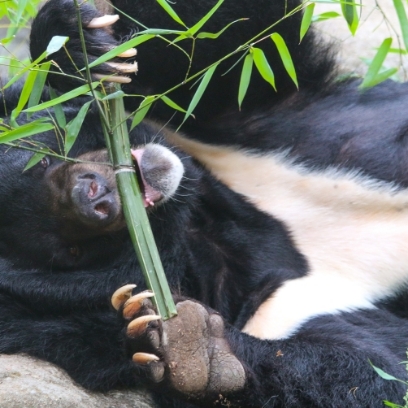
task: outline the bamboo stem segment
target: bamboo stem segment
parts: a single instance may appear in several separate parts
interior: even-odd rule
[[[93,91],[92,91],[100,113],[102,126],[109,155],[115,170],[117,183],[125,218],[133,245],[148,288],[154,293],[153,302],[156,306],[159,314],[165,320],[177,315],[176,309],[160,258],[144,205],[137,179],[134,165],[131,154],[128,130],[122,94],[120,84],[108,83],[105,89],[109,95],[117,94],[115,98],[110,98],[103,107]],[[76,7],[81,44],[84,55],[85,70],[88,83],[92,82],[87,56],[85,40],[83,35],[79,1],[73,0]]]
[[[125,218],[138,260],[146,281],[148,288],[152,290],[154,294],[153,300],[163,320],[166,320],[178,314],[176,309],[160,258],[143,202],[142,195],[138,183],[131,154],[127,124],[122,95],[108,101],[110,116],[110,128],[107,133],[108,139],[107,145],[111,147],[111,156],[116,174],[116,178]],[[120,90],[120,84],[111,84],[107,91],[111,94]]]

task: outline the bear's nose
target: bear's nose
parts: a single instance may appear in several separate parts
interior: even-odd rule
[[[76,180],[76,184],[74,188],[78,186],[80,191],[81,199],[87,201],[94,201],[110,192],[107,181],[104,177],[98,174],[94,173],[85,173],[77,176]]]
[[[120,203],[117,202],[116,195],[112,190],[106,178],[97,173],[86,173],[77,175],[71,194],[72,203],[74,211],[82,222],[88,225],[96,227],[104,225],[113,221],[120,211]]]

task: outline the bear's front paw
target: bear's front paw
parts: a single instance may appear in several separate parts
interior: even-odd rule
[[[33,23],[30,40],[30,51],[33,59],[38,58],[47,48],[49,43],[54,36],[68,36],[69,39],[63,48],[49,55],[49,59],[54,60],[51,69],[60,73],[70,74],[62,80],[60,75],[51,75],[48,79],[51,84],[61,91],[66,91],[76,86],[82,85],[85,79],[82,70],[84,63],[84,56],[82,50],[82,42],[79,32],[76,7],[72,0],[49,0],[41,9]],[[120,43],[113,35],[112,25],[119,19],[119,15],[103,15],[94,8],[85,2],[80,2],[80,14],[86,48],[88,62],[92,63],[101,56],[117,47]],[[133,60],[137,52],[133,47],[118,54],[110,60],[91,68],[91,75],[94,80],[106,79],[111,82],[128,83],[132,80],[130,76],[137,72],[137,63]]]
[[[190,398],[210,398],[231,393],[243,389],[245,382],[245,372],[243,366],[231,351],[228,343],[224,335],[224,323],[222,317],[215,313],[206,309],[203,305],[191,300],[184,300],[176,304],[178,315],[166,321],[162,321],[155,311],[149,298],[153,296],[152,292],[146,291],[132,296],[133,285],[126,285],[118,290],[112,297],[112,304],[116,309],[121,311],[123,318],[128,322],[126,332],[129,350],[135,363],[144,367],[152,380],[156,382],[164,381],[170,389]]]
[[[128,76],[137,72],[138,68],[137,62],[133,60],[137,53],[136,48],[130,48],[120,53],[117,53],[111,60],[101,64],[91,69],[92,78],[99,80],[105,79],[110,82],[123,83],[130,83],[132,79]],[[110,27],[119,19],[119,15],[102,15],[104,16],[94,18],[85,24],[87,42],[86,40],[87,47],[92,47],[92,53],[89,59],[92,62],[102,55],[114,49],[119,45],[111,36]],[[131,59],[125,62],[119,59]],[[109,37],[109,41],[105,40]]]

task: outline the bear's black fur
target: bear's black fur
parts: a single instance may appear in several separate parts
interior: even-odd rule
[[[232,3],[226,1],[205,25],[202,31],[216,33],[233,21],[243,18],[248,20],[235,23],[216,40],[196,40],[190,75],[201,70],[254,37],[284,15],[285,11],[291,10],[298,6],[298,1],[284,2],[257,1],[256,6],[249,0]],[[182,82],[189,68],[189,59],[177,48],[160,39],[153,39],[138,46],[139,69],[137,76],[132,76],[132,83],[123,87],[126,93],[138,95],[159,94]],[[301,14],[297,13],[292,17],[282,22],[270,32],[278,31],[285,40],[297,69],[297,74],[300,88],[311,93],[320,92],[335,74],[333,54],[326,45],[314,46],[315,40],[311,31],[299,46],[299,29]],[[107,36],[106,30],[85,30],[90,62],[136,31],[141,31],[144,27],[155,28],[184,29],[168,16],[157,2],[140,0],[136,3],[125,1],[115,1],[111,3],[124,13],[114,27],[115,38]],[[33,22],[30,50],[33,59],[39,57],[54,35],[65,35],[71,37],[67,49],[76,66],[82,66],[83,62],[73,3],[69,1],[62,1],[57,4],[50,3],[43,10],[42,17]],[[188,123],[196,130],[215,123],[225,113],[237,111],[237,92],[240,74],[239,68],[233,70],[227,75],[222,75],[233,66],[241,54],[237,54],[219,66],[199,105],[195,110],[195,120]],[[273,61],[273,69],[277,78],[278,94],[256,72],[253,77],[243,104],[243,112],[250,114],[281,100],[297,89],[285,71],[274,44],[269,40],[255,45],[263,49],[269,61]],[[173,6],[184,23],[192,26],[216,4],[216,0],[205,0],[192,3],[182,2]],[[168,95],[185,109],[194,95],[196,88],[189,83]],[[52,56],[63,71],[77,76],[74,66],[65,56],[66,51],[62,50]],[[172,118],[175,111],[162,104],[157,104],[153,110],[154,117],[166,122]],[[58,76],[50,76],[50,83],[63,90],[71,88],[74,82],[66,78],[61,82]],[[85,25],[98,14],[94,9],[82,7],[81,14]],[[108,74],[116,71],[104,63],[95,72]],[[178,46],[191,53],[191,40],[177,42]],[[139,106],[140,98],[127,99],[128,108]],[[141,23],[136,24],[123,15],[129,15]],[[172,119],[173,124],[181,120],[177,117]],[[191,129],[184,125],[183,130]],[[167,62],[163,68],[162,61]]]
[[[192,302],[181,302],[204,316],[203,338],[213,347],[207,364],[211,372],[208,387],[194,393],[171,381],[178,362],[171,360],[168,344],[183,342],[183,337],[157,340],[169,328],[152,322],[147,334],[133,335],[124,332],[125,323],[109,305],[109,297],[120,286],[135,282],[139,291],[146,287],[119,214],[111,224],[75,217],[81,204],[77,201],[65,208],[62,195],[71,196],[80,179],[95,180],[111,194],[115,189],[110,170],[63,163],[48,157],[28,171],[22,172],[32,152],[0,145],[1,169],[0,200],[0,353],[24,352],[52,362],[64,368],[81,385],[96,390],[149,385],[161,406],[221,405],[251,407],[378,407],[384,399],[400,404],[405,388],[401,383],[382,380],[375,372],[369,362],[400,378],[406,378],[405,368],[397,363],[404,361],[408,335],[406,292],[373,308],[320,316],[307,321],[293,335],[281,340],[261,340],[240,331],[259,306],[286,281],[308,275],[308,258],[298,250],[285,224],[257,209],[243,197],[227,188],[187,154],[168,145],[160,126],[146,121],[131,131],[132,146],[156,143],[167,146],[181,158],[185,173],[175,194],[149,213],[162,261],[176,300],[188,297],[206,305],[205,313]],[[357,80],[337,84],[331,81],[335,70],[329,47],[317,44],[311,32],[298,47],[300,13],[275,28],[284,36],[297,68],[300,88],[299,93],[281,66],[270,40],[261,43],[276,73],[278,94],[255,73],[241,113],[235,106],[239,68],[224,76],[215,75],[193,118],[183,128],[191,138],[215,144],[230,144],[263,151],[288,149],[297,160],[322,168],[333,164],[362,171],[376,178],[407,186],[405,134],[406,116],[397,107],[406,103],[405,86],[387,83],[362,94],[356,90]],[[214,33],[236,18],[251,17],[232,26],[214,44],[210,39],[198,43],[192,72],[199,70],[261,31],[299,3],[295,2],[227,0],[204,29]],[[138,46],[140,71],[126,90],[131,93],[157,94],[182,80],[187,67],[183,55],[159,40]],[[41,54],[53,35],[70,35],[67,47],[79,67],[81,60],[73,2],[66,0],[50,0],[33,23],[31,50],[33,58]],[[104,145],[98,113],[93,107],[69,156],[97,160]],[[154,1],[113,1],[114,5],[149,27],[177,27]],[[103,29],[85,29],[91,57],[99,55],[138,28],[123,16],[114,27],[115,40]],[[189,26],[214,5],[215,1],[181,1],[173,6]],[[130,360],[133,352],[157,353],[165,363],[163,384],[156,385],[150,377],[162,379],[159,363],[135,364]],[[158,103],[150,112],[152,117],[178,125],[180,119]],[[17,86],[3,94],[3,117],[17,104],[19,90]],[[59,152],[60,145],[54,131],[34,137]],[[185,107],[194,91],[185,86],[170,97]],[[51,75],[49,81],[63,91],[79,84]],[[220,375],[222,366],[237,372],[235,385],[224,386],[225,378]],[[52,56],[64,71],[73,72],[63,50]],[[84,26],[98,14],[85,4],[81,8]],[[217,371],[213,350],[220,350],[227,358]],[[79,107],[73,102],[64,108],[67,118],[74,117]],[[214,330],[214,310],[223,317],[222,330]],[[130,318],[150,313],[148,302]],[[234,61],[216,69],[222,74]],[[245,384],[242,388],[240,366],[244,371]],[[129,108],[137,106],[134,99],[129,98]],[[107,65],[94,71],[106,73]]]

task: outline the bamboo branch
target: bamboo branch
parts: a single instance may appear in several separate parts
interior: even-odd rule
[[[157,249],[143,202],[142,195],[138,183],[134,164],[131,155],[129,137],[126,117],[123,100],[123,94],[119,93],[117,97],[107,101],[107,110],[104,110],[94,94],[98,107],[101,111],[101,119],[107,146],[115,172],[119,192],[121,199],[124,214],[134,248],[148,288],[154,292],[153,302],[164,321],[178,314],[176,309]],[[87,80],[88,84],[92,82],[82,29],[79,6],[77,0],[74,0],[76,7]],[[109,95],[121,90],[120,84],[109,84],[106,89]]]
[[[126,117],[122,95],[116,98],[109,100],[110,122],[110,128],[108,132],[109,143],[119,191],[122,203],[124,214],[135,250],[148,287],[155,293],[153,300],[163,320],[178,315],[157,249],[143,202],[142,195],[136,177],[134,164],[131,155]],[[112,94],[121,88],[119,84],[111,84],[108,92]]]

